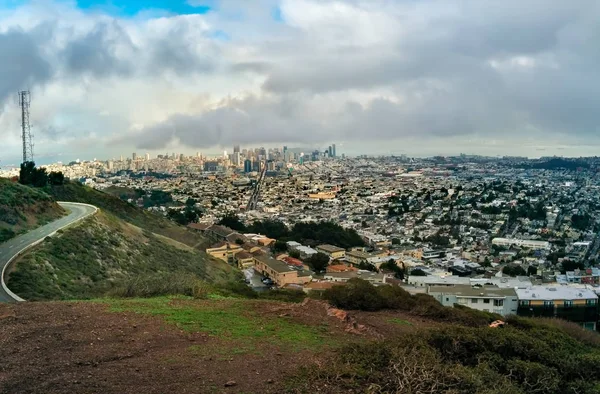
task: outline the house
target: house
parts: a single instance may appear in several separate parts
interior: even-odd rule
[[[254,256],[250,253],[246,251],[241,251],[237,253],[236,253],[234,257],[234,258],[239,269],[244,269],[249,268],[254,266]]]
[[[518,302],[517,294],[513,288],[500,288],[495,286],[467,285],[454,285],[450,286],[429,286],[426,292],[443,305],[452,307],[456,304],[486,312],[496,313],[504,316],[517,314]]]
[[[335,282],[346,282],[351,279],[358,278],[366,280],[374,284],[381,284],[386,283],[386,276],[381,273],[377,273],[369,271],[364,271],[359,271],[333,272],[326,273],[324,276],[324,281]]]
[[[227,263],[233,263],[235,254],[244,250],[239,244],[222,241],[206,249],[206,253],[213,257],[221,260]]]
[[[235,233],[235,231],[227,227],[218,225],[213,225],[205,229],[204,233],[208,238],[217,241],[226,241],[228,236]]]
[[[323,253],[327,255],[333,260],[339,259],[344,257],[345,255],[345,249],[336,246],[325,244],[316,247],[316,250],[321,253]]]
[[[256,271],[264,276],[269,277],[278,287],[283,287],[289,284],[302,284],[310,282],[312,279],[310,273],[293,269],[284,262],[272,258],[263,254],[258,254],[254,256],[254,268]]]
[[[491,241],[493,245],[503,246],[507,247],[516,246],[524,248],[535,249],[539,249],[550,250],[551,246],[549,242],[545,241],[530,240],[511,238],[495,238]]]
[[[310,257],[318,253],[315,249],[305,246],[300,245],[300,246],[295,247],[293,250],[299,251],[301,259],[305,259]]]
[[[571,287],[564,285],[558,285],[553,287],[541,286],[533,286],[526,288],[516,289],[519,302],[517,314],[520,316],[533,317],[555,317],[574,322],[589,330],[596,330],[598,317],[598,297],[593,290]]]
[[[352,250],[353,251],[346,252],[345,255],[346,261],[354,265],[358,265],[362,262],[366,262],[367,260],[370,256],[369,254],[362,251]]]
[[[357,272],[358,270],[357,268],[343,264],[340,264],[336,265],[331,265],[327,266],[326,271],[327,273],[338,272]]]

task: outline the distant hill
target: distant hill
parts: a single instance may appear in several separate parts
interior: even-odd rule
[[[590,168],[590,164],[584,161],[576,159],[553,158],[548,160],[542,161],[529,162],[525,164],[520,165],[520,167],[525,168],[537,169],[556,170],[569,170],[573,171],[582,168],[586,169]]]
[[[199,234],[175,223],[166,218],[141,209],[118,198],[113,195],[84,186],[78,183],[69,182],[61,186],[51,186],[47,189],[50,195],[59,200],[86,203],[94,205],[103,210],[110,213],[127,222],[148,231],[168,237],[192,247],[204,250],[209,244],[206,238]]]
[[[21,233],[32,229],[61,217],[67,213],[58,205],[51,196],[38,189],[33,188],[5,179],[0,179],[0,242],[3,242]]]
[[[133,225],[107,212],[101,212],[77,225],[61,231],[27,253],[15,263],[7,281],[8,287],[15,293],[28,300],[78,299],[102,296],[107,294],[122,281],[141,275],[167,273],[184,273],[211,282],[233,280],[239,272],[226,264],[209,256],[203,252],[169,238],[154,234],[149,231]]]

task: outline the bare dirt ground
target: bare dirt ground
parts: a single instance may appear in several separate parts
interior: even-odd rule
[[[50,302],[43,303],[0,304],[0,349],[2,356],[0,367],[0,393],[101,393],[105,394],[146,393],[279,393],[285,391],[285,379],[300,367],[325,357],[332,349],[315,349],[314,344],[303,349],[289,350],[268,336],[250,341],[251,351],[239,350],[239,343],[206,332],[185,330],[161,317],[142,313],[109,311],[107,305],[90,302]],[[254,321],[262,319],[286,319],[286,327],[317,326],[323,326],[325,340],[340,343],[395,334],[429,324],[396,315],[357,313],[355,326],[362,326],[360,333],[349,330],[348,321],[331,315],[323,305],[309,303],[308,305],[245,301],[244,310],[252,310]],[[197,301],[176,301],[174,305],[180,308]],[[193,308],[204,308],[202,301]]]

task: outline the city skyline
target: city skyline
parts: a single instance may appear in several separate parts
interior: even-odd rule
[[[28,88],[31,92],[31,120],[37,159],[43,161],[56,161],[58,157],[108,157],[135,149],[153,154],[166,150],[219,152],[236,144],[325,146],[334,139],[347,154],[407,154],[415,157],[456,154],[465,151],[486,155],[516,155],[534,157],[548,155],[589,156],[600,150],[599,116],[596,109],[599,96],[594,46],[597,36],[594,29],[600,14],[600,5],[590,0],[568,3],[506,1],[487,7],[476,1],[432,1],[403,2],[346,0],[261,0],[253,3],[234,0],[152,2],[116,1],[41,2],[24,0],[0,5],[0,50],[8,58],[20,59],[18,68],[5,61],[0,67],[6,82],[0,86],[0,137],[3,142],[2,163],[19,163],[19,112],[15,92]]]

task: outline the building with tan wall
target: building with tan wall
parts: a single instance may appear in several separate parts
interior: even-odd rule
[[[266,255],[258,255],[254,257],[254,269],[258,272],[274,281],[277,286],[282,287],[291,284],[304,284],[309,282],[313,279],[310,273],[293,269],[283,262],[272,258]]]
[[[342,258],[344,257],[346,252],[345,249],[336,246],[325,244],[316,247],[316,250],[329,256],[333,260]]]

